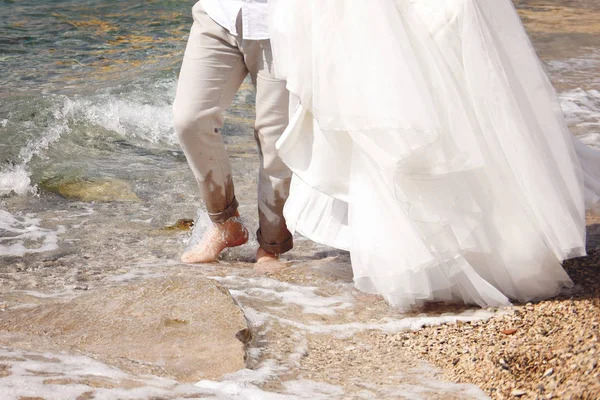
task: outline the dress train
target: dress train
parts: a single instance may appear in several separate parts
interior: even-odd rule
[[[487,307],[508,304],[510,299],[528,301],[551,297],[573,284],[560,265],[563,259],[585,255],[585,201],[590,209],[598,206],[600,155],[572,138],[567,129],[553,89],[543,71],[510,0],[434,0],[350,2],[339,0],[270,0],[270,20],[276,73],[287,80],[294,104],[289,127],[278,143],[279,154],[295,174],[285,214],[290,229],[321,243],[350,251],[357,289],[382,295],[393,305],[404,308],[427,301],[460,301]]]

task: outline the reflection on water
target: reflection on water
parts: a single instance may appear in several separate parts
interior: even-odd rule
[[[192,3],[183,1],[156,0],[139,2],[129,0],[121,1],[70,0],[64,1],[5,1],[0,3],[0,55],[4,72],[0,78],[0,93],[13,93],[17,91],[42,90],[50,92],[88,89],[115,84],[120,80],[135,79],[143,71],[170,71],[176,67],[178,55],[185,43],[188,28],[191,23],[189,12]]]

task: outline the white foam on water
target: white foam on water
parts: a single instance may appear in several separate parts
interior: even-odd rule
[[[0,196],[9,194],[13,192],[20,195],[24,195],[30,193],[34,189],[30,186],[31,182],[29,175],[24,165],[15,165],[17,166],[12,166],[0,172]]]
[[[57,291],[48,293],[44,293],[32,290],[13,290],[12,293],[24,295],[40,299],[57,299],[66,300],[76,298],[81,293],[74,293],[72,290],[71,292],[65,291]]]
[[[35,139],[28,142],[26,146],[20,149],[18,159],[18,164],[5,167],[0,171],[0,196],[14,192],[20,195],[23,195],[34,192],[35,188],[31,186],[30,173],[28,169],[28,164],[34,156],[43,157],[43,153],[65,133],[68,132],[69,128],[61,111],[57,109],[53,113],[54,119],[48,128],[42,129]],[[34,129],[29,122],[24,124],[24,128],[29,129]]]
[[[306,322],[297,321],[278,315],[290,305],[301,306],[304,314],[329,315],[337,315],[338,311],[352,307],[356,303],[351,295],[321,295],[317,293],[318,287],[297,285],[264,277],[259,278],[236,276],[210,276],[209,278],[220,282],[229,289],[231,294],[241,306],[252,325],[256,327],[264,326],[271,321],[276,321],[307,333],[331,334],[340,337],[349,337],[361,331],[372,330],[380,330],[384,332],[393,333],[410,330],[415,331],[424,327],[451,323],[484,320],[509,312],[510,308],[502,309],[468,309],[457,314],[447,313],[437,316],[422,314],[415,316],[402,316],[398,318],[384,318],[380,321],[367,323],[355,322],[332,324],[324,322],[320,318]],[[263,303],[262,308],[272,312],[259,311],[247,304],[249,299],[253,301]],[[274,302],[272,306],[263,302]]]
[[[566,59],[546,61],[546,66],[553,79],[561,82],[565,82],[571,84],[581,84],[594,85],[600,82],[600,74],[597,73],[600,66],[600,49],[589,49],[589,52],[584,56]]]
[[[100,92],[87,96],[64,97],[61,112],[65,119],[78,122],[87,122],[117,133],[124,137],[141,139],[151,143],[177,144],[178,140],[173,128],[172,117],[172,105],[175,95],[177,81],[173,78],[167,78],[155,82],[138,85],[122,93],[106,92]]]
[[[551,60],[546,62],[546,65],[550,73],[557,76],[567,75],[571,73],[579,73],[590,72],[590,78],[594,77],[594,73],[600,64],[600,58],[598,54],[591,53],[588,57],[575,58],[560,60]]]
[[[226,376],[220,382],[205,380],[200,381],[195,385],[202,389],[204,395],[211,395],[218,399],[227,400],[296,400],[300,399],[327,400],[349,398],[341,386],[305,379],[290,380],[281,382],[284,389],[284,393],[274,393],[261,390],[259,385],[270,380],[277,379],[278,374],[285,371],[272,360],[268,360],[255,370],[245,369]],[[459,384],[443,381],[438,371],[424,364],[422,366],[406,372],[414,377],[418,377],[418,381],[410,384],[403,384],[397,387],[384,388],[365,382],[353,382],[357,385],[370,390],[363,390],[358,397],[368,399],[389,398],[428,399],[431,394],[439,395],[443,393],[456,395],[465,399],[486,400],[490,398],[475,385]],[[353,393],[353,398],[357,398]]]
[[[347,309],[354,304],[354,300],[351,295],[343,296],[323,296],[316,293],[319,289],[318,287],[296,285],[268,278],[263,277],[261,278],[245,278],[243,284],[247,288],[242,290],[234,289],[230,289],[231,294],[237,299],[242,297],[259,298],[264,301],[278,301],[279,304],[288,305],[292,304],[302,307],[303,312],[307,314],[328,315],[335,315],[337,310]],[[233,277],[213,277],[211,278],[223,282],[230,282],[241,279],[238,277]]]
[[[95,213],[94,209],[90,206],[85,203],[79,204],[74,204],[77,208],[83,210],[82,212],[75,212],[71,209],[65,210],[55,210],[54,213],[61,215],[47,219],[54,221],[69,222],[76,219],[85,218],[83,221],[77,224],[70,224],[70,228],[76,229],[79,228],[87,223],[89,219],[84,217],[89,217]],[[66,239],[69,240],[80,240],[78,239]]]
[[[107,276],[103,280],[104,282],[117,283],[130,283],[153,278],[160,278],[165,276],[165,273],[159,268],[182,265],[178,261],[166,259],[153,259],[151,260],[141,260],[133,265],[129,268],[124,269],[125,272],[121,273],[118,271]]]
[[[144,223],[148,224],[152,222],[153,218],[152,217],[148,219],[132,219],[129,221],[134,222]]]
[[[302,379],[282,382],[284,393],[275,393],[262,390],[258,385],[276,378],[279,374],[286,370],[272,360],[266,360],[257,370],[250,370],[246,369],[224,376],[223,380],[218,382],[205,380],[197,382],[196,386],[203,389],[205,394],[214,396],[218,399],[227,400],[299,400],[303,399],[322,400],[331,400],[344,398],[345,393],[342,387],[325,383]]]
[[[58,248],[58,243],[59,235],[65,232],[64,226],[58,226],[56,230],[47,229],[40,226],[41,220],[30,215],[26,215],[21,217],[17,217],[5,210],[0,210],[0,232],[2,232],[0,239],[0,256],[22,256],[29,253],[40,253],[54,250]]]
[[[383,318],[381,321],[365,323],[359,322],[354,322],[339,324],[328,324],[317,321],[307,323],[293,320],[270,313],[262,312],[252,308],[242,306],[246,316],[253,326],[261,326],[270,321],[276,321],[307,333],[322,334],[328,334],[333,335],[339,338],[345,338],[350,337],[361,331],[376,330],[388,333],[396,333],[404,331],[416,331],[424,327],[455,323],[459,321],[466,322],[483,321],[495,316],[501,315],[504,310],[497,312],[485,309],[469,310],[456,314],[449,313],[438,316],[421,315],[416,317],[405,317],[400,319],[390,318]]]
[[[65,133],[69,132],[70,129],[67,122],[67,114],[65,114],[64,110],[58,109],[53,110],[53,116],[54,120],[48,128],[42,131],[35,140],[28,142],[27,146],[20,150],[19,156],[23,163],[24,164],[29,163],[34,156],[44,157],[44,151],[48,149],[51,145],[59,140]]]
[[[340,399],[344,397],[345,391],[339,386],[308,380],[296,380],[283,382],[285,393],[278,393],[268,392],[261,389],[255,384],[260,382],[241,382],[237,380],[225,380],[220,382],[208,381],[200,381],[196,385],[205,390],[205,394],[215,395],[217,399],[228,400],[297,400],[305,399],[324,400]]]
[[[74,120],[87,122],[117,133],[124,137],[140,139],[153,143],[166,143],[170,145],[178,144],[178,140],[173,128],[172,117],[171,96],[165,97],[159,95],[156,104],[144,100],[138,91],[121,96],[116,96],[112,94],[101,94],[91,97],[84,97],[66,98],[64,103],[63,112]],[[164,89],[170,93],[175,87],[175,80],[167,82],[171,87]]]
[[[102,280],[106,282],[117,283],[130,283],[152,278],[159,278],[165,276],[164,272],[159,272],[150,268],[146,267],[135,267],[122,274],[111,274]]]
[[[297,400],[301,399],[324,400],[340,399],[345,397],[345,389],[336,385],[305,379],[282,381],[283,393],[270,392],[260,388],[261,384],[277,379],[286,369],[280,366],[273,360],[266,360],[256,370],[245,369],[223,376],[221,381],[202,380],[193,385],[180,383],[172,379],[148,375],[135,376],[86,356],[27,351],[0,347],[0,357],[6,368],[0,378],[0,391],[3,400],[16,400],[26,397],[43,397],[47,400],[74,399],[86,393],[96,400],[146,400],[152,398],[170,399],[195,398],[226,400]],[[405,385],[387,391],[393,396],[431,392],[436,393],[448,393],[469,395],[463,398],[483,399],[487,398],[476,386],[448,383],[435,379],[423,380],[423,384]],[[366,381],[362,386],[366,388],[370,385]],[[367,394],[362,398],[375,398]],[[434,369],[430,376],[436,376]]]
[[[71,206],[78,208],[77,209],[85,210],[80,213],[73,213],[72,210],[57,210],[54,212],[58,213],[62,213],[67,214],[69,219],[74,218],[85,217],[93,215],[96,211],[91,206],[86,203],[75,203]]]
[[[9,367],[9,375],[0,377],[0,392],[3,400],[15,400],[25,397],[42,397],[46,400],[55,400],[74,399],[88,392],[93,392],[93,399],[118,400],[145,400],[158,397],[166,399],[181,398],[186,395],[199,394],[198,390],[192,385],[181,384],[173,380],[154,376],[133,376],[113,367],[87,357],[62,354],[40,353],[4,348],[0,348],[0,354],[3,364]],[[105,385],[88,385],[84,383],[91,380],[98,380]],[[130,388],[122,386],[123,382],[129,382],[133,383]]]
[[[566,120],[568,124],[580,128],[584,132],[580,137],[586,144],[591,145],[600,146],[600,90],[586,90],[579,88],[568,92],[560,93],[560,98],[561,106],[564,112]]]
[[[269,380],[277,377],[277,374],[285,371],[285,369],[279,366],[272,360],[267,360],[258,368],[254,370],[247,369],[243,369],[234,373],[225,375],[221,381],[201,380],[194,385],[203,390],[203,394],[212,395],[219,399],[252,400],[254,399],[275,400],[283,399],[288,400],[298,399],[296,396],[290,396],[283,394],[266,392],[259,388],[258,385]]]
[[[295,395],[301,398],[310,399],[327,398],[342,396],[344,395],[344,391],[341,387],[320,382],[316,382],[311,380],[296,380],[292,381],[289,381],[282,383],[288,393]]]
[[[295,333],[295,337],[298,344],[297,344],[292,353],[288,355],[288,360],[290,364],[298,367],[301,365],[301,360],[307,355],[309,350],[308,347],[308,342],[305,336],[298,332],[299,333]]]

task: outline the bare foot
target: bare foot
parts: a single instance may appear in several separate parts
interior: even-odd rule
[[[280,271],[289,266],[291,263],[287,261],[280,260],[278,255],[271,253],[259,248],[257,252],[256,258],[256,262],[254,270],[259,273],[275,273]]]
[[[267,252],[267,251],[259,247],[257,251],[256,258],[256,263],[261,263],[277,261],[279,260],[279,256],[275,254]]]
[[[214,262],[225,248],[239,246],[245,244],[248,240],[248,231],[243,225],[238,215],[235,216],[220,224],[214,224],[203,236],[200,242],[190,250],[183,253],[181,257],[181,261],[187,263],[205,263]]]

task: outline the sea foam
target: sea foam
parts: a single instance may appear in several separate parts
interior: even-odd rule
[[[54,250],[58,248],[58,243],[59,235],[65,231],[64,226],[58,226],[56,230],[47,229],[40,226],[41,220],[30,215],[18,217],[4,210],[0,210],[0,232],[4,232],[0,240],[0,256],[22,256],[28,253],[39,253]]]
[[[600,90],[586,90],[579,88],[574,90],[568,91],[560,94],[560,102],[568,124],[577,128],[583,131],[578,136],[582,141],[588,145],[600,148]]]
[[[31,180],[25,166],[21,164],[22,165],[12,166],[0,172],[0,196],[9,194],[13,192],[20,195],[25,195],[34,189],[30,186]]]
[[[174,98],[176,83],[174,79],[167,79],[145,87],[135,87],[131,91],[123,93],[100,92],[92,96],[81,96],[64,98],[63,112],[66,117],[81,123],[86,123],[98,126],[127,138],[132,138],[151,143],[173,145],[177,144],[178,140],[173,128],[171,104]]]

